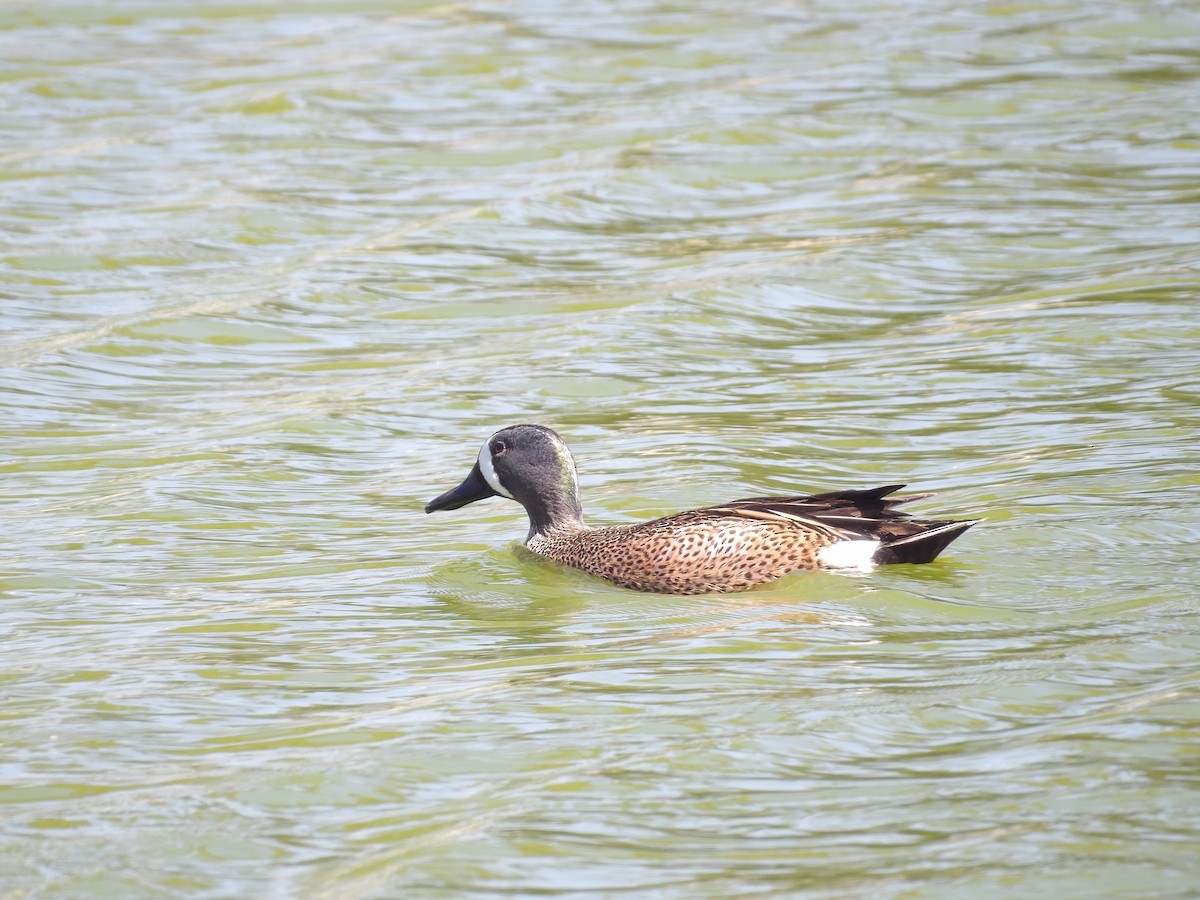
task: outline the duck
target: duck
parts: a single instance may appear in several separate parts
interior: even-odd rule
[[[475,463],[463,482],[427,503],[425,513],[453,510],[496,496],[517,501],[529,516],[529,531],[524,545],[531,551],[558,564],[583,571],[618,586],[642,592],[685,595],[740,591],[766,584],[798,570],[870,570],[879,564],[930,563],[954,540],[981,520],[938,520],[913,518],[894,507],[933,496],[929,493],[893,496],[904,484],[805,495],[756,497],[674,513],[651,521],[594,528],[584,523],[575,462],[565,442],[555,430],[540,424],[516,424],[497,431],[482,443]]]

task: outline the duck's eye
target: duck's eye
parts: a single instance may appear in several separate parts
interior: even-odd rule
[[[493,456],[498,456],[504,454],[507,449],[506,443],[502,440],[496,440],[491,445],[491,451]]]

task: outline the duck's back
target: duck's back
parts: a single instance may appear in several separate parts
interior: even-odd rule
[[[717,506],[682,512],[644,523],[596,529],[575,527],[533,535],[527,547],[557,562],[580,569],[624,587],[645,591],[678,594],[737,591],[768,582],[794,571],[821,567],[842,568],[897,562],[920,563],[932,561],[952,540],[975,523],[969,521],[917,520],[895,509],[898,505],[932,495],[888,496],[904,485],[893,485],[867,490],[833,492],[811,496],[751,498]],[[821,552],[835,544],[840,545],[836,556]]]

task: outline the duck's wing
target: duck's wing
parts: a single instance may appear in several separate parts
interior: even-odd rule
[[[802,515],[836,514],[844,516],[872,518],[905,515],[892,510],[895,506],[936,496],[929,492],[896,497],[888,496],[906,486],[900,483],[871,489],[836,491],[812,495],[759,497],[742,499],[712,508],[731,509],[763,509]]]
[[[870,489],[837,491],[813,495],[756,497],[738,500],[699,511],[719,515],[760,519],[778,519],[808,524],[817,530],[836,532],[832,536],[843,538],[874,536],[878,527],[887,522],[908,520],[907,515],[894,509],[897,505],[934,496],[928,493],[894,497],[888,496],[905,486],[901,484]]]
[[[916,519],[895,509],[898,505],[935,496],[931,493],[890,496],[905,486],[898,484],[863,490],[836,491],[807,496],[748,498],[695,511],[703,515],[744,518],[792,524],[819,532],[837,540],[874,539],[883,545],[877,553],[876,562],[928,562],[935,558],[948,544],[978,521],[934,520]]]

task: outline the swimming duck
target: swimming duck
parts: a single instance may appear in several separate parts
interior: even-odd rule
[[[539,555],[633,590],[674,594],[740,591],[802,569],[865,569],[877,564],[931,562],[951,542],[979,520],[917,520],[893,509],[900,504],[933,496],[928,493],[890,497],[904,485],[786,497],[758,497],[677,513],[647,522],[590,529],[583,521],[574,459],[559,434],[543,425],[521,424],[499,430],[484,442],[473,467],[463,483],[430,501],[425,512],[455,509],[496,495],[515,500],[527,510],[530,526],[525,546]]]

